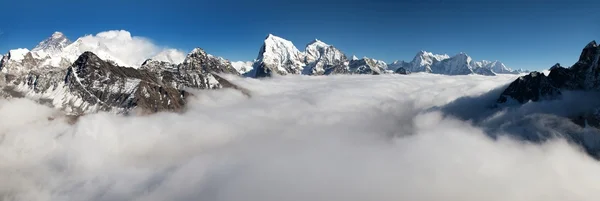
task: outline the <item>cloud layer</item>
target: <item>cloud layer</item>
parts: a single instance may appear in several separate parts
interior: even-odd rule
[[[480,117],[457,109],[491,95],[489,91],[513,80],[516,76],[448,76],[416,74],[409,76],[390,75],[372,76],[335,76],[319,77],[289,76],[262,80],[228,77],[234,82],[251,90],[254,96],[249,99],[234,90],[198,91],[185,114],[161,114],[138,117],[119,117],[108,114],[82,116],[76,124],[70,125],[60,120],[56,111],[24,99],[0,100],[0,198],[7,200],[191,200],[236,201],[240,200],[289,201],[407,200],[444,201],[537,201],[596,200],[600,195],[600,164],[564,140],[551,140],[540,145],[516,140],[504,135],[495,140],[486,136],[490,127],[500,127],[482,120],[512,112],[502,111]],[[486,104],[472,105],[474,111]],[[49,115],[58,119],[48,122]]]

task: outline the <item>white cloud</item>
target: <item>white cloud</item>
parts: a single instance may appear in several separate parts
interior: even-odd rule
[[[186,54],[179,50],[163,48],[156,45],[148,39],[138,36],[132,36],[130,32],[123,30],[113,30],[109,31],[101,32],[95,35],[89,35],[79,38],[72,44],[66,47],[63,53],[68,58],[73,61],[85,51],[89,51],[93,52],[103,59],[107,59],[112,60],[123,66],[138,67],[147,59],[152,58],[159,60],[177,63],[182,62]]]
[[[596,200],[599,195],[600,164],[563,140],[553,140],[540,145],[512,140],[506,137],[495,140],[486,137],[488,124],[461,120],[477,116],[458,109],[471,104],[471,110],[481,110],[485,103],[475,103],[492,96],[487,91],[512,81],[516,76],[450,76],[415,74],[408,76],[391,75],[371,76],[330,76],[324,77],[288,76],[262,80],[229,77],[232,81],[250,89],[254,95],[249,99],[233,90],[195,92],[199,98],[192,100],[188,111],[182,115],[165,113],[140,117],[118,117],[108,114],[85,115],[73,126],[58,120],[48,121],[47,116],[54,114],[52,110],[25,100],[0,101],[0,193],[0,197],[15,200],[200,200],[223,201],[250,200],[280,200],[345,201],[360,200],[531,201]],[[475,119],[488,119],[493,116],[544,107],[529,105]],[[451,102],[467,94],[473,97]],[[547,118],[534,121],[544,122]]]

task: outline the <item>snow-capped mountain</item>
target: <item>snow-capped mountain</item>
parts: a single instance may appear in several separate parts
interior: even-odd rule
[[[303,74],[312,75],[321,75],[335,73],[337,72],[336,69],[347,69],[348,62],[346,56],[340,50],[317,39],[307,45],[305,52],[306,55],[305,60],[306,66]]]
[[[482,67],[485,68],[492,70],[494,73],[501,74],[518,74],[519,72],[515,70],[513,70],[505,66],[502,62],[496,61],[490,61],[483,60],[481,63]]]
[[[152,48],[144,48],[147,44],[143,41],[130,36],[127,32],[103,32],[94,37],[90,36],[82,37],[71,44],[61,32],[56,32],[49,38],[43,41],[31,51],[27,49],[20,49],[10,50],[0,61],[0,95],[6,97],[25,97],[42,102],[76,115],[100,111],[108,111],[120,113],[139,111],[146,113],[151,113],[161,111],[178,111],[183,108],[188,89],[217,89],[225,87],[240,88],[222,78],[217,74],[227,74],[240,75],[236,69],[226,59],[208,54],[200,48],[196,48],[181,59],[178,52],[167,49],[152,57],[147,57],[142,66],[134,68],[121,66],[121,63],[133,61],[143,57],[135,54],[142,50],[141,56],[150,55]],[[115,43],[120,43],[127,49],[127,43],[134,43],[140,49],[132,48],[128,50],[116,49]],[[72,63],[68,62],[80,51],[84,52],[76,56]],[[169,62],[180,60],[176,65]],[[95,52],[83,51],[92,48]]]
[[[405,70],[410,70],[409,65],[410,67],[410,63],[403,61],[397,60],[389,64],[387,64],[388,68],[388,70],[396,71],[401,68],[403,68]]]
[[[411,62],[396,61],[388,65],[382,61],[365,57],[360,59],[353,55],[350,61],[343,52],[335,47],[317,39],[307,44],[304,51],[298,50],[291,41],[269,34],[265,39],[258,56],[254,62],[236,62],[232,63],[223,58],[213,56],[223,64],[228,63],[241,74],[252,77],[261,77],[275,75],[300,74],[309,75],[348,74],[377,74],[392,73],[403,67],[403,72],[423,72],[452,75],[476,74],[491,75],[498,73],[517,73],[498,61],[473,61],[468,55],[461,53],[452,57],[445,54],[435,54],[420,50]],[[102,32],[95,35],[87,35],[72,42],[62,33],[56,32],[40,43],[30,51],[26,49],[17,49],[9,51],[3,58],[3,71],[11,70],[11,73],[25,72],[34,67],[55,67],[66,68],[72,63],[84,52],[92,52],[100,58],[121,66],[128,66],[137,68],[149,58],[155,61],[162,61],[174,64],[185,62],[186,55],[176,49],[160,49],[141,38],[133,36],[128,32],[122,30]]]
[[[262,77],[276,75],[299,74],[303,71],[305,65],[305,53],[299,51],[292,42],[271,34],[269,34],[265,40],[263,45],[260,50],[259,54],[253,66],[254,73],[251,77]]]
[[[458,75],[464,75],[473,74],[472,58],[465,53],[462,52],[454,56],[446,59],[445,59],[434,64],[431,68],[431,72],[437,74]]]
[[[346,74],[351,73],[365,73],[372,74],[371,70],[377,74],[383,73],[388,66],[384,62],[372,59],[357,59],[349,61],[344,53],[335,47],[317,39],[308,44],[303,52],[299,51],[291,42],[280,37],[269,34],[265,40],[257,58],[253,65],[253,71],[247,74],[251,77],[263,77],[277,75],[297,74],[312,75]]]
[[[253,69],[253,63],[255,62],[249,61],[234,61],[236,62],[231,62],[231,65],[241,74],[245,74],[249,72]]]
[[[253,65],[253,70],[245,75],[252,77],[261,77],[277,75],[297,74],[312,75],[347,74],[376,74],[393,73],[402,68],[401,72],[404,74],[411,72],[423,72],[450,75],[466,75],[471,74],[490,75],[509,73],[513,74],[518,72],[512,70],[499,61],[475,61],[465,53],[460,53],[451,57],[446,54],[435,54],[425,51],[419,51],[414,58],[410,62],[400,61],[396,61],[390,64],[378,60],[367,58],[360,59],[353,55],[349,61],[343,52],[331,45],[319,40],[315,40],[308,44],[303,52],[299,51],[292,42],[284,39],[280,37],[269,34],[260,50],[259,54]],[[237,63],[237,69],[241,69],[242,63]]]
[[[382,74],[386,73],[387,65],[385,62],[365,57],[361,59],[354,59],[349,62],[349,69],[351,73],[360,74],[373,74],[375,75]]]
[[[409,64],[408,70],[412,72],[432,72],[432,66],[436,65],[437,64],[443,60],[451,58],[447,55],[442,55],[434,54],[430,52],[423,51],[419,51],[417,54]]]
[[[72,43],[63,33],[59,32],[55,32],[48,38],[41,42],[34,48],[31,51],[35,57],[40,58],[44,58],[48,56],[53,56],[61,53],[63,50],[65,48]]]
[[[476,61],[463,52],[451,57],[446,54],[435,54],[425,51],[419,51],[411,62],[400,61],[398,60],[388,65],[388,69],[396,71],[397,69],[402,68],[411,72],[424,72],[437,74],[454,75],[477,74],[484,75],[507,74],[517,74],[521,71],[511,69],[507,67],[500,61],[486,61],[488,60]]]
[[[30,52],[35,62],[29,62],[41,67],[60,67],[65,68],[71,64],[82,54],[87,51],[92,52],[104,60],[109,60],[121,66],[138,67],[148,58],[175,63],[180,63],[185,59],[185,54],[179,50],[171,49],[166,49],[157,47],[145,39],[133,36],[129,32],[122,30],[117,31],[108,31],[99,33],[95,35],[87,35],[79,38],[72,43],[62,32],[55,32],[48,38],[39,43],[37,46],[30,51],[26,49],[17,49],[9,51],[11,60],[18,63]]]

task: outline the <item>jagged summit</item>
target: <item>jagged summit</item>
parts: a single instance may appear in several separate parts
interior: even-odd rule
[[[205,51],[201,48],[197,47],[193,49],[188,55],[195,54],[205,54]]]
[[[509,87],[505,90],[497,101],[499,103],[504,103],[510,100],[516,100],[520,103],[524,103],[530,101],[538,101],[546,99],[552,99],[560,96],[562,90],[596,90],[600,89],[600,80],[597,76],[600,72],[596,67],[600,64],[600,51],[594,41],[585,46],[579,59],[574,65],[569,68],[564,68],[558,63],[554,65],[550,68],[550,72],[547,77],[543,74],[535,72],[529,74],[533,76],[525,76],[521,77],[509,85]],[[541,78],[534,79],[532,78],[540,75]],[[543,81],[543,85],[539,83]]]
[[[598,46],[595,40],[591,41],[591,42],[587,44],[585,48],[597,47]]]

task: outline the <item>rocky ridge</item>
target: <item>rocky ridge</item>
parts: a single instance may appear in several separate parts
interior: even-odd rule
[[[497,100],[497,104],[523,104],[531,101],[536,102],[540,101],[557,99],[561,98],[564,91],[600,91],[600,47],[594,40],[584,47],[578,61],[569,68],[562,67],[560,64],[556,64],[550,68],[550,72],[547,76],[543,73],[537,72],[532,72],[527,75],[520,77],[509,85],[503,92]],[[600,114],[596,108],[595,110],[586,113],[571,117],[575,122],[583,126],[588,125],[600,127]]]

